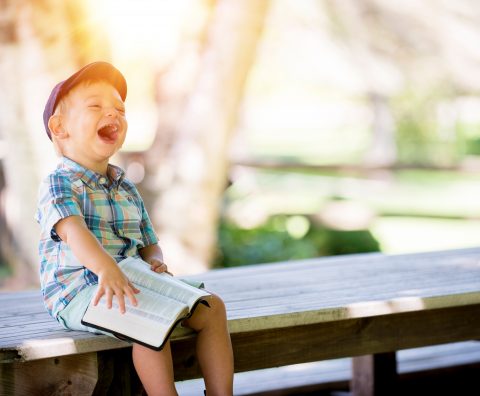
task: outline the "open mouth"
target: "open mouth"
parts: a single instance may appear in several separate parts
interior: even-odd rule
[[[99,129],[97,133],[101,140],[102,140],[107,143],[114,143],[117,139],[119,135],[119,129],[118,125],[112,124],[107,124]]]

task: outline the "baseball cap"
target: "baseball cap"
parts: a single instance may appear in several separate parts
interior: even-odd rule
[[[127,86],[126,81],[121,72],[108,62],[99,61],[88,64],[79,70],[67,79],[57,84],[53,89],[46,104],[43,114],[43,119],[46,132],[51,141],[51,134],[48,125],[49,119],[54,113],[57,105],[61,99],[63,97],[74,87],[83,81],[91,79],[105,81],[111,84],[119,93],[123,101],[125,101],[127,90]]]

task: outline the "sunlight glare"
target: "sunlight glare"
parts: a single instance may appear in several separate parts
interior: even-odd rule
[[[163,1],[143,0],[108,0],[96,1],[90,0],[89,5],[96,20],[96,24],[103,27],[109,37],[112,64],[116,65],[124,74],[128,84],[127,109],[127,117],[129,124],[129,132],[122,151],[140,151],[148,149],[153,141],[158,123],[156,103],[155,101],[158,72],[168,66],[173,60],[177,54],[185,26],[189,21],[189,11],[192,0]]]
[[[133,59],[137,56],[144,57],[148,52],[148,56],[160,62],[172,56],[176,50],[180,33],[179,27],[182,23],[183,12],[190,0],[165,1],[143,0],[104,0],[102,1],[91,1],[91,6],[104,23],[109,34],[113,52],[113,57],[117,59]]]

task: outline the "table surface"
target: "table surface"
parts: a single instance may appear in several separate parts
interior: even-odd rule
[[[480,304],[480,248],[468,249],[400,255],[366,254],[339,256],[216,270],[201,274],[195,277],[204,281],[207,289],[220,295],[226,303],[231,333],[271,329],[407,312]],[[124,342],[105,336],[94,337],[84,332],[66,332],[46,313],[38,290],[17,293],[0,293],[0,361],[9,361],[17,359],[29,360],[69,353],[79,353],[125,346]],[[176,331],[174,338],[184,337],[186,332]]]

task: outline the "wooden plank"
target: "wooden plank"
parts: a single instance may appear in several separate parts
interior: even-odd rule
[[[123,396],[142,395],[143,388],[133,367],[130,347],[118,350],[74,355],[23,362],[13,362],[0,365],[0,395],[22,396],[27,395],[84,395],[103,396],[108,395]]]
[[[352,359],[352,377],[351,386],[352,396],[377,396],[384,395],[397,396],[397,384],[398,378],[397,371],[396,352],[388,352],[379,354],[359,356]]]
[[[0,352],[0,363],[6,362],[10,362],[12,358],[19,359],[26,361],[75,354],[116,349],[130,347],[130,343],[111,337],[103,335],[96,335],[85,332],[70,331],[60,330],[59,333],[42,335],[36,334],[28,339],[23,341],[10,349],[4,347]],[[172,339],[181,340],[189,337],[193,337],[193,331],[180,327],[173,332]],[[16,350],[15,355],[10,351]]]
[[[255,279],[256,277],[275,273],[293,273],[297,272],[301,273],[316,266],[321,266],[326,273],[336,273],[340,270],[346,278],[352,278],[348,271],[353,267],[363,271],[370,271],[371,266],[380,268],[386,265],[390,265],[397,271],[414,266],[416,271],[423,271],[437,267],[448,267],[452,265],[457,266],[462,264],[478,266],[479,248],[473,248],[444,251],[397,255],[384,255],[380,253],[367,253],[326,257],[266,264],[245,266],[212,271],[202,274],[196,275],[195,278],[204,280],[208,282],[222,281],[225,277],[224,272],[228,272],[232,276],[239,281],[246,278]]]
[[[129,347],[129,343],[107,336],[99,336],[91,335],[87,333],[84,338],[75,339],[70,337],[57,337],[50,339],[32,339],[23,343],[19,349],[22,360],[27,361],[41,359],[48,357],[73,355],[92,352]]]
[[[352,319],[335,322],[324,322],[303,326],[232,334],[236,372],[343,357],[389,352],[409,348],[480,338],[480,305],[467,306],[379,316],[360,319]],[[195,378],[200,375],[193,352],[194,348],[194,339],[190,339],[180,342],[172,342],[176,379]]]
[[[324,322],[335,321],[366,317],[401,313],[443,308],[479,304],[480,300],[480,293],[471,293],[448,298],[443,297],[435,298],[401,298],[388,301],[367,301],[349,304],[339,307],[316,309],[309,309],[298,303],[294,304],[294,308],[287,305],[286,310],[281,306],[272,307],[265,311],[255,310],[253,314],[249,316],[249,310],[231,313],[229,317],[229,328],[232,333],[257,330],[264,330],[301,325],[306,325]]]
[[[7,364],[0,364],[0,394],[3,395],[66,395],[70,394],[81,395],[91,395],[95,388],[98,378],[98,361],[95,353],[90,354],[83,354],[72,356],[61,357],[53,359],[46,359],[29,362],[15,362]]]

